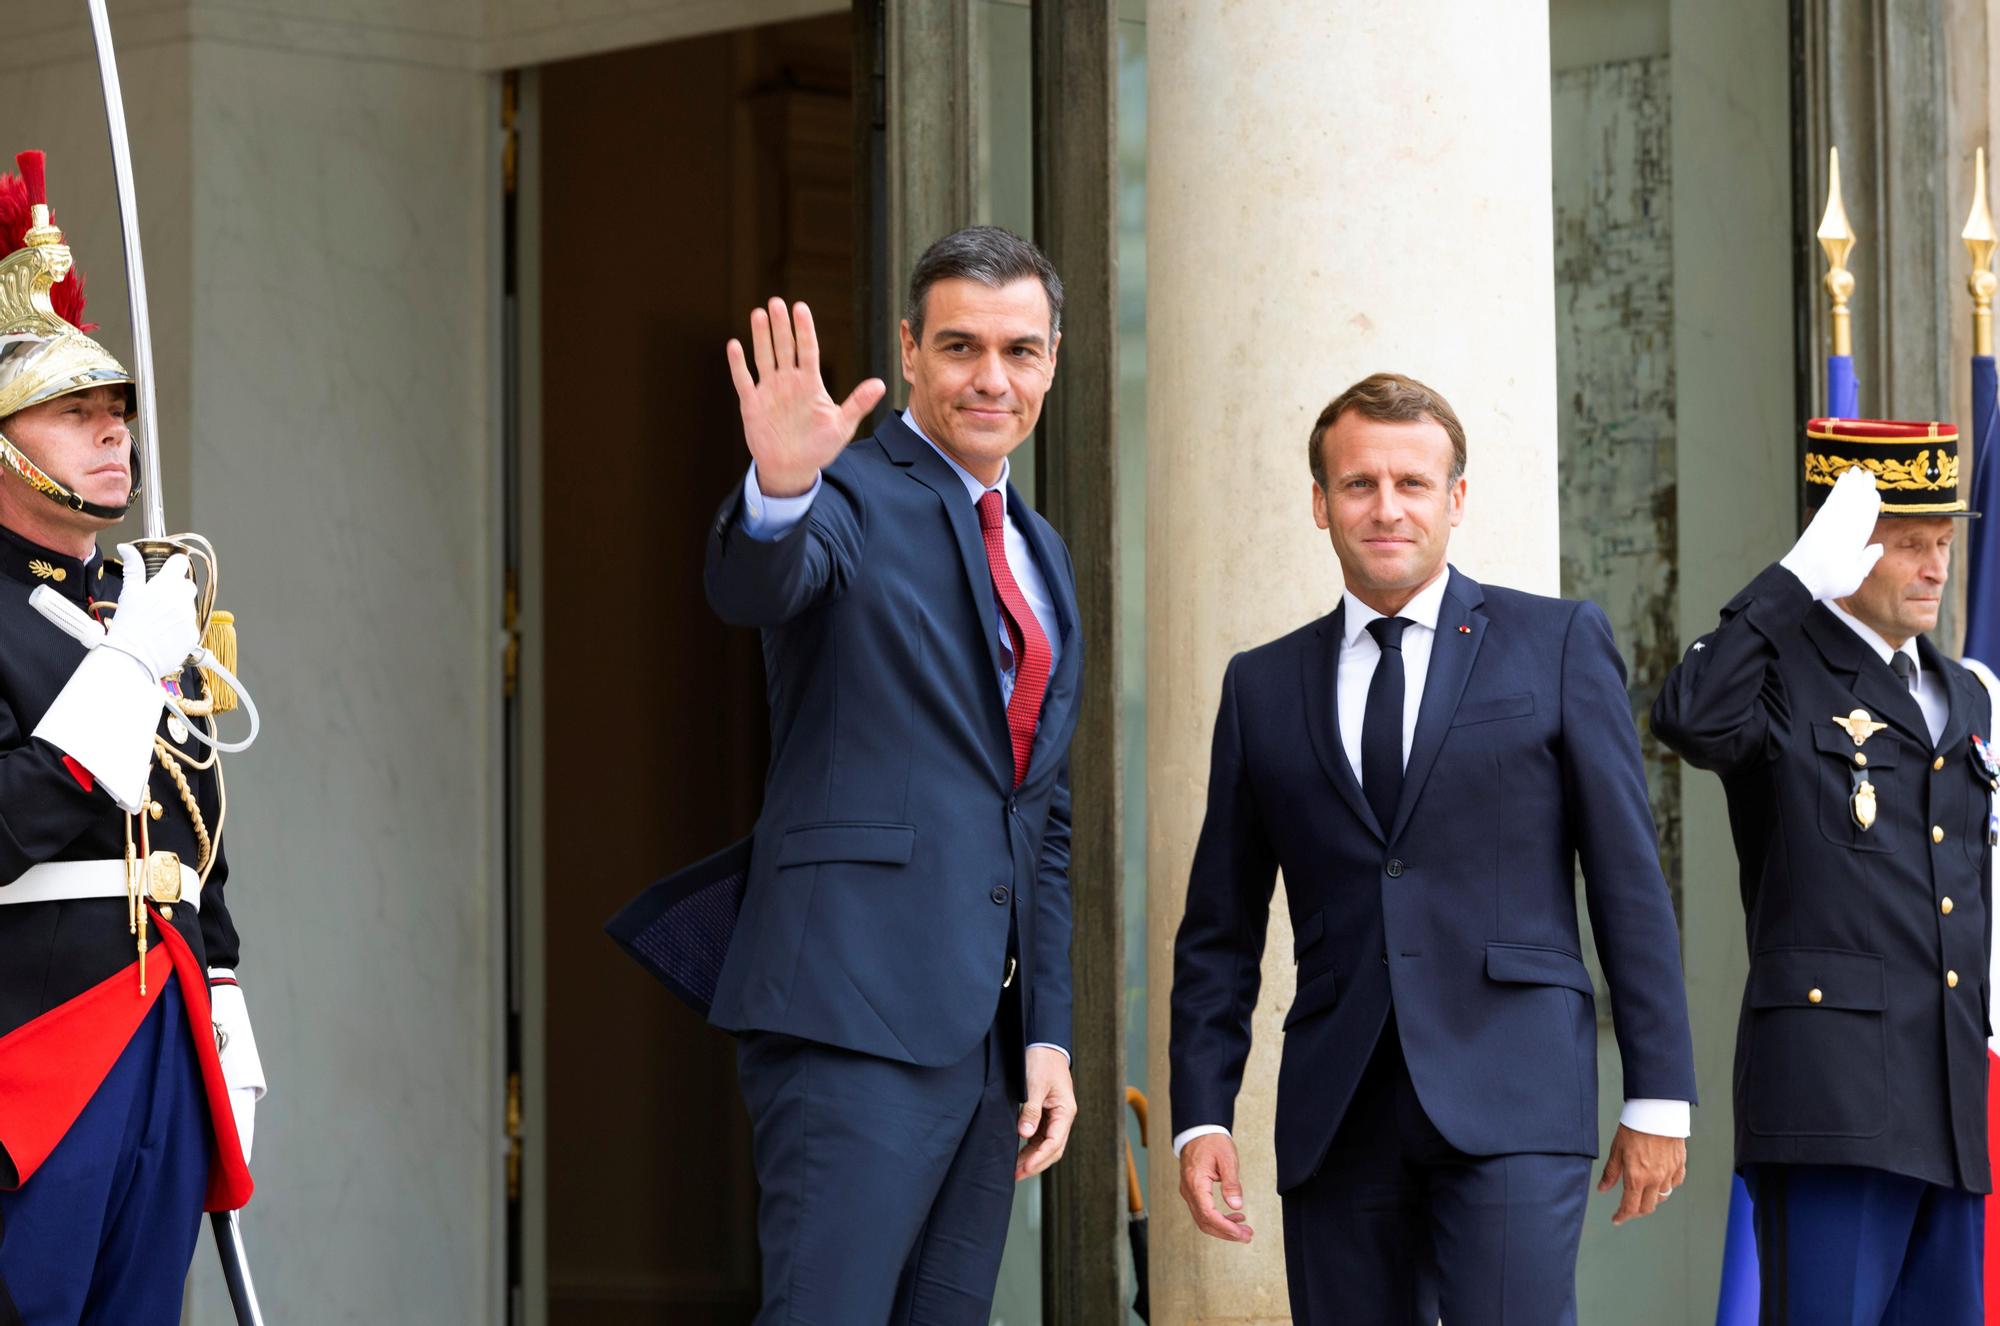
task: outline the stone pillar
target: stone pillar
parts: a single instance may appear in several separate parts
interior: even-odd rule
[[[1149,8],[1148,750],[1150,1044],[1158,1110],[1151,1155],[1152,1299],[1156,1323],[1271,1323],[1289,1319],[1271,1137],[1281,1022],[1294,986],[1282,894],[1275,905],[1254,1043],[1236,1116],[1255,1242],[1247,1249],[1200,1236],[1177,1199],[1177,1173],[1165,1104],[1172,944],[1203,809],[1213,716],[1226,660],[1333,608],[1340,575],[1326,536],[1312,525],[1305,441],[1317,411],[1344,386],[1379,368],[1407,372],[1442,390],[1465,420],[1469,444],[1469,513],[1452,540],[1453,562],[1481,580],[1552,594],[1558,588],[1548,6],[1535,0],[1506,0],[1474,26],[1447,0],[1298,7],[1273,0],[1155,0]]]

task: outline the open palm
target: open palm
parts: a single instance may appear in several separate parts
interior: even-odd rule
[[[803,302],[792,305],[789,313],[783,299],[773,297],[768,306],[751,312],[751,341],[756,370],[754,381],[741,342],[730,339],[726,352],[741,411],[746,443],[755,463],[759,487],[768,497],[796,496],[810,489],[819,471],[837,457],[853,437],[860,423],[882,398],[887,388],[881,379],[871,378],[860,383],[844,402],[835,403],[822,380],[818,342],[810,310]]]

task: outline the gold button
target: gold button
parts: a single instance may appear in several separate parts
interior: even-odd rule
[[[1942,755],[1934,759],[1933,767],[1934,771],[1941,771],[1944,766],[1944,760]]]
[[[1941,899],[1940,908],[1942,913],[1948,915],[1952,912],[1954,904],[1951,898],[1947,896]]]
[[[1941,826],[1934,825],[1931,834],[1934,843],[1941,843],[1945,837],[1945,832]]]
[[[1818,1004],[1822,1002],[1823,996],[1822,991],[1817,988],[1812,988],[1807,995],[1808,1001],[1813,1004]]]
[[[1958,974],[1952,970],[1948,970],[1946,974],[1946,982],[1949,988],[1955,988],[1959,982]]]
[[[1856,752],[1854,756],[1854,761],[1857,766],[1866,766],[1868,760],[1864,752]]]

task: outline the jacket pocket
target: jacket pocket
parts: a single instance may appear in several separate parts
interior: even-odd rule
[[[1323,910],[1317,910],[1312,913],[1295,928],[1294,936],[1293,955],[1295,963],[1300,962],[1308,951],[1321,941],[1324,936],[1325,919]]]
[[[1487,976],[1492,980],[1504,983],[1562,986],[1589,996],[1594,993],[1589,972],[1579,955],[1551,947],[1489,941],[1486,951]]]
[[[1888,1120],[1886,1041],[1886,981],[1883,958],[1872,953],[1824,948],[1780,948],[1761,951],[1752,957],[1740,1056],[1741,1105],[1751,1132],[1769,1136],[1873,1137],[1884,1131]]]
[[[1530,692],[1490,699],[1462,702],[1454,713],[1450,726],[1455,727],[1510,718],[1528,716],[1535,712],[1534,697]]]
[[[881,822],[838,821],[798,825],[786,831],[779,846],[776,863],[779,868],[817,863],[848,862],[906,865],[913,858],[915,827],[910,825]]]
[[[1880,732],[1858,748],[1844,730],[1828,720],[1811,724],[1814,745],[1818,752],[1819,822],[1822,835],[1835,845],[1858,852],[1889,852],[1897,847],[1896,815],[1908,813],[1911,797],[1895,776],[1900,738],[1892,732]],[[1875,788],[1876,821],[1865,830],[1853,819],[1853,799],[1857,775],[1865,775]],[[1866,764],[1856,764],[1857,754],[1865,758]]]

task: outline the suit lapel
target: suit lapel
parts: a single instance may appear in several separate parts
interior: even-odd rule
[[[1819,605],[1806,617],[1805,628],[1830,665],[1846,675],[1855,697],[1877,720],[1888,722],[1916,743],[1921,750],[1931,751],[1933,745],[1920,706],[1899,677],[1849,626]],[[1823,722],[1837,716],[1830,714],[1808,714],[1803,716],[1808,722]]]
[[[1408,755],[1394,823],[1387,840],[1393,843],[1406,827],[1454,717],[1483,640],[1489,619],[1476,610],[1484,599],[1478,583],[1452,569],[1439,612],[1418,719]]]
[[[1003,787],[1013,786],[1013,754],[999,682],[1001,671],[997,621],[998,606],[976,511],[961,480],[931,446],[904,424],[900,414],[891,414],[875,435],[890,460],[933,491],[944,507],[975,611],[988,668],[978,683],[978,693],[987,701],[980,706],[989,715],[989,747]]]
[[[1308,737],[1325,774],[1359,820],[1379,838],[1387,839],[1345,756],[1339,731],[1336,699],[1344,613],[1344,603],[1316,624],[1308,647],[1302,653],[1302,681]]]

